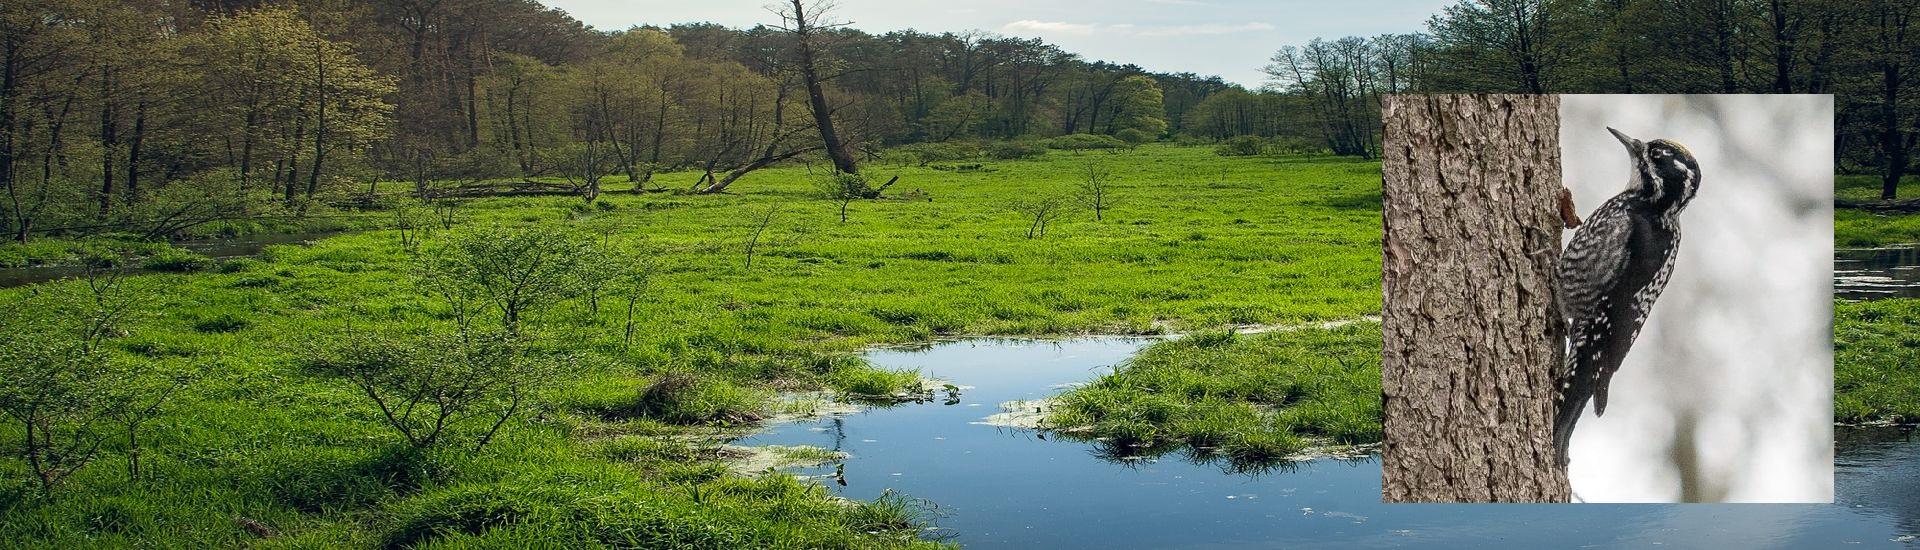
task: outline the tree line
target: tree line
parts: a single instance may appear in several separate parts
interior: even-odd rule
[[[1303,46],[1282,48],[1268,68],[1276,91],[1307,110],[1327,148],[1345,154],[1368,155],[1367,144],[1377,142],[1379,95],[1398,92],[1610,93],[1804,93],[1836,95],[1836,166],[1844,173],[1871,173],[1881,177],[1883,198],[1894,198],[1897,182],[1913,170],[1913,152],[1920,135],[1920,103],[1913,69],[1920,65],[1920,38],[1913,31],[1920,4],[1909,0],[1462,0],[1430,18],[1423,33],[1313,41]],[[1227,124],[1245,124],[1222,133],[1261,131],[1287,116],[1278,98],[1221,95],[1208,113],[1230,113]],[[1255,122],[1238,122],[1250,112]]]
[[[538,3],[521,0],[212,1],[205,2],[26,0],[0,12],[0,222],[14,240],[108,228],[161,237],[206,220],[301,214],[340,195],[377,192],[375,181],[411,182],[414,194],[505,179],[537,180],[592,198],[607,177],[623,177],[645,191],[661,171],[692,169],[701,179],[670,184],[691,191],[717,192],[748,171],[797,158],[826,157],[839,172],[857,172],[859,160],[898,144],[1090,133],[1148,141],[1182,131],[1180,113],[1217,91],[1235,88],[1216,77],[1149,73],[1134,66],[1087,60],[1042,41],[977,33],[861,32],[804,2],[787,3],[769,23],[744,30],[699,23],[600,32]]]
[[[1433,16],[1422,32],[1315,40],[1278,49],[1259,89],[1189,73],[1155,73],[1130,65],[1087,59],[1043,41],[984,33],[862,32],[812,3],[786,2],[762,25],[742,29],[702,23],[597,31],[552,8],[528,0],[162,1],[25,0],[0,11],[0,222],[12,239],[113,230],[159,238],[216,219],[307,216],[313,207],[378,192],[377,181],[407,182],[417,197],[486,192],[485,184],[513,181],[594,199],[608,177],[632,182],[635,190],[721,191],[749,172],[783,162],[826,160],[833,171],[856,173],[861,162],[902,144],[1103,135],[1129,140],[1263,138],[1252,150],[1322,151],[1368,158],[1378,153],[1380,96],[1405,92],[1836,93],[1838,164],[1843,171],[1880,174],[1888,197],[1911,167],[1920,121],[1911,68],[1920,56],[1910,31],[1919,4],[1896,0],[1464,0]],[[656,174],[687,169],[698,175],[693,181],[659,182]]]

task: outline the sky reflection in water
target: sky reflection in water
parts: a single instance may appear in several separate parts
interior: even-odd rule
[[[880,366],[915,369],[969,387],[957,403],[908,404],[834,418],[777,425],[736,445],[803,444],[845,450],[845,487],[831,481],[836,464],[798,470],[849,498],[870,499],[890,490],[930,502],[938,515],[936,533],[972,548],[1048,547],[1052,548],[1434,547],[1476,547],[1490,543],[1530,546],[1643,547],[1658,543],[1670,547],[1904,547],[1897,539],[1920,531],[1920,443],[1896,434],[1847,432],[1837,473],[1839,505],[1388,505],[1378,502],[1380,473],[1377,460],[1296,462],[1262,474],[1228,473],[1226,463],[1195,463],[1174,452],[1158,459],[1110,460],[1093,445],[978,423],[1008,401],[1044,397],[1103,373],[1154,340],[1134,338],[1091,338],[1067,341],[975,340],[941,343],[919,351],[885,350],[869,356]]]

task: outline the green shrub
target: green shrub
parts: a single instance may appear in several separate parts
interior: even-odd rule
[[[1056,137],[1045,141],[1046,148],[1075,151],[1106,149],[1119,149],[1127,147],[1126,143],[1112,136],[1088,134],[1073,134]]]
[[[1267,150],[1269,145],[1268,140],[1259,136],[1246,135],[1230,137],[1215,146],[1214,151],[1218,156],[1256,156],[1264,154]]]
[[[1035,141],[1017,140],[996,142],[988,148],[988,155],[994,159],[1003,160],[1026,159],[1043,156],[1047,150],[1045,146]]]
[[[529,355],[525,341],[501,331],[473,331],[456,334],[432,333],[410,338],[394,336],[378,331],[364,331],[339,337],[306,352],[306,368],[344,379],[384,414],[379,416],[412,447],[426,450],[464,437],[476,452],[488,444],[508,421],[526,412],[528,399],[556,374],[550,362]]]
[[[604,409],[603,414],[618,417],[644,417],[675,424],[735,424],[755,422],[765,417],[763,406],[765,395],[720,377],[681,371],[675,371],[660,375],[639,392],[632,402]]]
[[[974,158],[981,156],[981,151],[978,145],[965,142],[942,142],[940,143],[923,143],[904,146],[894,149],[895,152],[913,160],[918,165],[923,166],[937,162],[950,162]]]
[[[1135,128],[1126,128],[1115,133],[1115,137],[1131,145],[1137,145],[1147,143],[1155,140],[1157,136],[1146,131]]]

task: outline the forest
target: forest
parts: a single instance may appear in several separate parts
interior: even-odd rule
[[[1075,146],[1103,147],[1162,140],[1240,140],[1241,149],[1375,155],[1380,94],[1419,91],[1508,91],[1538,93],[1832,93],[1839,96],[1838,168],[1880,181],[1882,199],[1896,198],[1920,129],[1912,70],[1920,53],[1908,31],[1916,6],[1901,1],[1755,0],[1466,1],[1436,14],[1422,33],[1320,39],[1278,48],[1266,70],[1271,80],[1252,90],[1208,75],[1152,73],[1131,65],[1085,58],[1041,41],[979,32],[862,32],[827,12],[740,30],[699,23],[598,31],[536,2],[495,0],[425,0],[346,2],[106,2],[37,0],[10,4],[0,23],[0,188],[8,193],[0,219],[14,240],[108,232],[167,238],[219,220],[224,231],[317,215],[316,206],[350,207],[376,198],[382,182],[409,182],[416,197],[435,197],[519,189],[592,195],[609,175],[651,186],[657,172],[697,169],[698,182],[656,182],[675,191],[718,192],[748,172],[777,162],[829,157],[840,171],[857,172],[858,162],[892,153],[936,158],[1019,154],[1036,140],[1086,134]],[[982,141],[1009,142],[988,152]]]
[[[1379,443],[1380,98],[1410,92],[1836,94],[1838,243],[1871,247],[1920,240],[1910,172],[1920,128],[1918,4],[1896,0],[1462,0],[1403,33],[1276,44],[1260,84],[1092,58],[1037,39],[958,29],[871,32],[830,2],[776,1],[754,27],[668,21],[598,30],[535,0],[20,0],[0,8],[0,269],[0,322],[0,535],[22,546],[557,547],[936,547],[948,541],[938,503],[891,491],[851,494],[838,446],[736,446],[770,424],[941,403],[959,406],[971,382],[868,359],[877,350],[971,337],[1021,339],[1084,336],[1154,339],[1126,369],[1051,387],[1039,434],[1102,466],[1189,462],[1209,475],[1288,471],[1296,455],[1337,447],[1363,458]],[[1841,304],[1837,421],[1911,423],[1914,299]],[[267,242],[229,256],[193,246]],[[765,472],[824,466],[809,479]]]

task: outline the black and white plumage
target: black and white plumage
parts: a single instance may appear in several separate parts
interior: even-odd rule
[[[1632,167],[1629,188],[1602,204],[1576,232],[1564,250],[1558,269],[1558,299],[1568,324],[1568,355],[1564,370],[1558,374],[1559,395],[1555,426],[1555,445],[1564,465],[1572,430],[1591,398],[1598,416],[1606,411],[1608,386],[1672,274],[1681,237],[1677,217],[1697,192],[1700,179],[1699,165],[1685,147],[1665,139],[1645,143],[1608,128],[1627,149]]]

